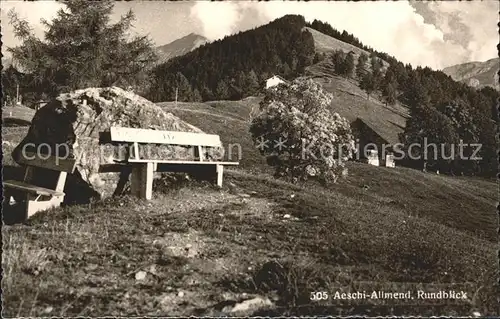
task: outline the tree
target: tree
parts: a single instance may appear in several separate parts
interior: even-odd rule
[[[334,66],[334,72],[340,75],[345,75],[345,54],[340,50],[337,51],[336,50],[332,56],[332,62]]]
[[[396,77],[392,68],[390,66],[387,70],[383,79],[381,82],[382,89],[382,93],[385,99],[386,103],[390,105],[394,105],[396,103],[397,93],[397,82]]]
[[[346,173],[344,163],[351,157],[354,146],[354,141],[349,122],[338,114],[330,111],[331,94],[322,90],[320,85],[311,80],[296,79],[289,85],[283,84],[266,91],[266,96],[260,104],[260,114],[253,119],[250,129],[253,139],[262,154],[266,156],[268,164],[275,168],[275,176],[288,178],[292,181],[304,180],[311,176],[317,176],[323,183],[335,182],[339,176]]]
[[[204,85],[201,90],[201,94],[203,102],[204,101],[211,101],[215,99],[215,97],[212,91],[205,85]]]
[[[367,99],[369,99],[370,95],[375,89],[375,84],[373,76],[370,72],[366,72],[360,82],[360,88],[367,92]]]
[[[421,82],[420,77],[414,74],[414,75],[410,77],[407,86],[406,84],[404,95],[406,102],[410,107],[410,108],[425,104],[425,105],[429,105],[430,99],[427,89],[423,86]]]
[[[285,61],[281,67],[280,72],[284,77],[288,77],[292,75],[293,73],[293,72],[289,65]]]
[[[256,93],[259,89],[259,81],[257,76],[254,70],[251,70],[248,74],[246,78],[246,82],[245,86],[247,91],[247,93],[251,95]]]
[[[225,80],[221,80],[218,84],[216,90],[216,98],[220,100],[225,100],[229,98],[229,87],[226,81]]]
[[[193,99],[193,92],[190,84],[186,77],[181,73],[179,71],[176,75],[176,87],[178,91],[177,100],[186,102],[194,100]]]
[[[298,64],[299,60],[298,61],[297,53],[295,49],[293,49],[290,53],[289,61],[290,59],[289,70],[290,68],[289,72],[291,71],[295,72],[297,69]],[[290,75],[285,72],[283,72],[283,74],[288,75]]]
[[[371,60],[372,74],[375,79],[376,78],[381,76],[382,61],[375,55],[373,55],[371,56]]]
[[[240,73],[240,77],[239,75],[236,79],[234,78],[230,79],[230,81],[228,87],[228,97],[225,98],[227,99],[234,100],[238,100],[242,98],[243,96],[244,89],[244,85],[241,83],[244,83],[245,79],[244,73]]]
[[[383,78],[382,72],[382,68],[383,64],[381,59],[380,59],[374,54],[373,53],[371,57],[372,77],[373,87],[373,91],[378,90],[381,86]]]
[[[454,127],[453,123],[449,118],[432,107],[423,104],[413,107],[410,111],[410,117],[408,121],[403,134],[402,141],[407,151],[407,157],[412,160],[427,163],[431,165],[438,164],[441,170],[451,169],[451,165],[457,158],[457,153],[456,146],[459,140],[459,136]],[[438,148],[429,147],[425,150],[425,145],[435,144]],[[409,149],[411,144],[420,146]]]
[[[66,10],[59,10],[55,18],[50,22],[42,20],[46,29],[43,41],[32,34],[29,24],[20,18],[14,10],[9,11],[10,22],[13,26],[15,36],[21,40],[22,44],[16,47],[8,49],[15,61],[34,78],[31,89],[40,93],[45,92],[53,96],[61,92],[93,86],[103,87],[115,85],[125,87],[131,86],[137,91],[145,91],[141,84],[145,82],[146,70],[155,62],[156,58],[152,44],[147,36],[130,38],[128,32],[134,20],[134,15],[132,11],[121,17],[119,21],[113,24],[109,22],[113,7],[113,1],[90,2],[82,0],[73,0],[65,2]]]
[[[366,63],[368,60],[368,56],[364,53],[363,53],[359,56],[358,61],[356,67],[356,76],[359,78],[357,79],[362,79],[366,72]]]
[[[344,60],[344,74],[349,77],[352,77],[354,72],[355,67],[354,56],[353,51],[349,52]]]
[[[303,30],[298,36],[299,40],[297,45],[298,49],[297,53],[298,57],[298,63],[297,68],[293,70],[296,74],[302,74],[305,72],[305,68],[313,63],[315,52],[315,42],[313,37],[311,33],[307,30]]]
[[[201,102],[203,99],[201,94],[198,89],[195,89],[193,90],[192,101],[197,102]]]
[[[17,95],[17,87],[19,86],[22,88],[26,83],[26,79],[25,81],[26,76],[20,72],[12,65],[11,65],[6,68],[2,70],[1,77],[2,88],[3,94],[3,101],[7,101],[8,105],[15,105],[16,102],[15,99]]]
[[[325,58],[325,54],[320,52],[316,52],[314,57],[313,60],[313,64],[315,64],[320,62],[324,60]]]
[[[384,86],[383,93],[384,99],[385,97],[386,104],[390,105],[394,105],[396,102],[397,92],[396,85],[394,82],[390,82]]]

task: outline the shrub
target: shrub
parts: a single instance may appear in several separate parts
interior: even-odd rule
[[[348,121],[337,113],[331,112],[328,108],[332,100],[332,95],[322,90],[320,85],[311,80],[297,79],[289,84],[283,83],[267,90],[266,95],[260,105],[260,113],[253,119],[250,129],[253,139],[261,153],[267,157],[268,165],[275,167],[275,177],[287,177],[293,182],[306,179],[311,176],[316,176],[322,183],[335,182],[339,176],[348,173],[343,163],[351,157],[354,147],[354,141]]]

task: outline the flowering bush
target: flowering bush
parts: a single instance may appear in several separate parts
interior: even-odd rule
[[[348,121],[337,113],[333,113],[328,109],[332,98],[331,94],[322,90],[320,85],[311,80],[297,79],[290,84],[283,83],[267,90],[266,95],[260,106],[260,113],[253,119],[250,129],[253,139],[262,154],[266,156],[268,164],[275,167],[275,177],[288,177],[293,181],[304,180],[311,176],[315,176],[324,182],[335,182],[339,176],[348,174],[344,164],[352,155],[354,148],[354,141]]]

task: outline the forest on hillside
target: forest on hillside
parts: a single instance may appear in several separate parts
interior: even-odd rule
[[[379,93],[386,104],[402,103],[409,108],[410,114],[404,133],[400,137],[400,141],[406,145],[413,143],[424,145],[424,137],[428,143],[443,144],[444,152],[439,152],[436,158],[429,157],[427,163],[444,173],[495,176],[498,164],[496,151],[498,147],[496,136],[498,121],[498,103],[500,96],[498,91],[490,87],[485,87],[479,90],[454,80],[443,72],[426,67],[413,67],[409,64],[404,64],[388,54],[376,51],[364,45],[352,34],[337,31],[327,23],[315,20],[308,26],[325,34],[369,52],[370,56],[361,53],[356,64],[352,55],[339,51],[333,53],[330,58],[336,74],[356,79],[362,89],[366,91],[368,99],[371,93]],[[469,160],[476,148],[474,144],[482,145],[477,156],[478,160]],[[460,158],[459,143],[468,144],[463,149],[463,158]],[[382,73],[382,60],[389,64],[388,68]],[[412,166],[416,163],[406,163]]]
[[[262,86],[265,79],[274,74],[279,74],[286,78],[293,78],[303,73],[305,68],[313,63],[314,57],[314,41],[310,33],[302,30],[306,23],[302,16],[288,15],[263,26],[247,31],[236,34],[203,46],[187,54],[173,59],[157,67],[153,72],[151,90],[147,97],[154,101],[166,101],[175,99],[175,92],[177,87],[179,101],[223,100],[227,99],[236,100],[249,95],[255,94]]]

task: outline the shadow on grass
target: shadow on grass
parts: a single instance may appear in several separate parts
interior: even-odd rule
[[[9,204],[8,199],[7,199],[3,201],[2,206],[2,219],[4,224],[7,225],[12,225],[21,223],[25,221],[26,220],[25,216],[25,206],[21,203],[22,204],[11,205]]]
[[[212,181],[207,180],[208,178],[202,173],[194,171],[189,173],[179,172],[161,172],[161,177],[153,179],[153,189],[155,193],[163,195],[168,194],[173,194],[177,193],[183,189],[193,189],[197,188],[204,189],[217,189],[217,188]]]
[[[31,122],[29,121],[17,118],[4,118],[2,121],[2,125],[5,127],[15,127],[30,126],[31,124]]]
[[[2,210],[2,220],[6,225],[10,225],[20,223],[25,220],[25,208],[23,204],[11,205],[9,204],[10,200],[10,196],[7,196],[4,189],[3,193]],[[22,167],[5,165],[2,171],[2,180],[23,180],[24,170]],[[15,194],[15,197],[19,198],[19,194]]]

